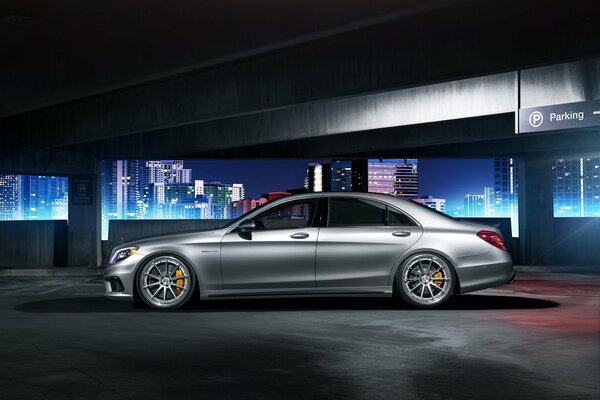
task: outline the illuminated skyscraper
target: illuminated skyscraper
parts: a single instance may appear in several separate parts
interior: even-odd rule
[[[239,197],[244,195],[244,189],[242,184],[227,184],[219,182],[210,182],[208,183],[204,182],[202,190],[207,197],[209,197],[212,204],[214,212],[213,217],[215,219],[226,219],[230,218],[229,213],[231,209],[228,205],[232,202],[233,197],[239,198]],[[196,191],[200,188],[196,187]]]
[[[327,192],[332,190],[331,185],[331,163],[312,163],[308,165],[307,172],[307,176],[305,180],[305,185],[306,189],[310,192]]]
[[[68,215],[68,178],[64,177],[44,176],[21,176],[24,218],[28,220],[41,219],[67,219]]]
[[[495,192],[493,187],[484,187],[484,216],[487,217],[494,217],[495,215]]]
[[[485,196],[482,194],[466,194],[464,200],[464,211],[466,217],[485,217]]]
[[[242,184],[235,183],[231,185],[231,201],[239,201],[245,198],[245,194],[244,185]]]
[[[19,175],[0,175],[0,220],[16,220],[23,219],[22,193],[21,180]]]
[[[336,192],[348,192],[352,191],[352,161],[333,161],[331,164],[331,191]]]
[[[191,183],[191,169],[184,169],[183,160],[153,160],[144,162],[147,169],[148,179],[148,183],[158,183],[173,184],[180,183],[187,184]]]
[[[372,159],[368,161],[368,192],[390,194],[411,199],[418,199],[418,160],[414,159],[394,159],[378,160]]]
[[[0,220],[35,220],[68,219],[68,177],[16,175],[0,175]]]
[[[600,158],[590,158],[588,159],[555,160],[553,166],[554,217],[600,217]]]
[[[137,160],[104,160],[101,165],[102,201],[102,235],[105,239],[108,234],[108,221],[112,219],[140,219],[146,217],[147,207],[147,193],[143,183],[144,173],[144,162]]]
[[[495,197],[493,207],[494,210],[493,217],[511,217],[512,235],[518,237],[518,187],[517,160],[513,158],[499,158],[494,160],[494,195]]]

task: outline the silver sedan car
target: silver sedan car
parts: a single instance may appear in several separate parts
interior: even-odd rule
[[[310,193],[277,199],[216,230],[174,234],[144,239],[116,246],[111,253],[105,273],[106,296],[111,299],[142,301],[155,308],[168,309],[180,307],[197,295],[201,300],[244,298],[360,296],[398,296],[413,306],[427,308],[439,306],[453,294],[464,293],[509,283],[514,277],[512,262],[499,231],[492,227],[459,221],[409,200],[387,195],[367,193]]]

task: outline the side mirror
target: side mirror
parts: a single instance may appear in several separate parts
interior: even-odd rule
[[[256,229],[256,224],[255,222],[251,220],[246,220],[248,221],[244,221],[237,227],[238,231],[243,233],[250,232]]]

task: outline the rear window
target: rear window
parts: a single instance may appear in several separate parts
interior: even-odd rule
[[[384,226],[386,218],[386,208],[384,204],[379,203],[367,200],[350,198],[331,198],[330,205],[330,209],[329,226],[333,227],[354,226]]]
[[[330,198],[329,221],[329,227],[336,227],[363,226],[414,226],[415,224],[408,216],[401,211],[379,202],[367,199],[353,198]]]

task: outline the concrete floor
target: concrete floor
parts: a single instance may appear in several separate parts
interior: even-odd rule
[[[42,278],[0,278],[0,399],[106,399],[245,398],[249,399],[282,398],[521,399],[600,399],[600,276],[592,275],[521,273],[512,285],[453,298],[442,309],[417,310],[382,299],[291,300],[210,302],[175,312],[159,312],[103,299],[100,279],[48,277]]]

